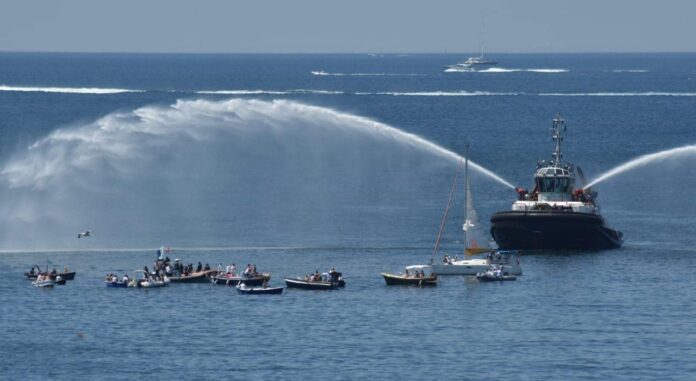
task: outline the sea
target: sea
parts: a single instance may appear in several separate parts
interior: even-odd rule
[[[0,53],[0,380],[55,379],[236,379],[655,380],[693,380],[696,376],[696,201],[696,54],[494,54],[497,65],[473,70],[447,69],[467,54],[150,54]],[[621,249],[589,252],[533,251],[519,254],[524,274],[514,282],[480,283],[473,277],[442,276],[433,288],[386,287],[380,272],[400,272],[407,266],[463,254],[463,155],[468,145],[472,201],[486,230],[492,213],[511,208],[515,185],[531,189],[537,162],[550,159],[554,147],[549,128],[557,115],[568,125],[562,145],[564,159],[579,166],[597,194],[606,224],[625,233]],[[346,288],[328,292],[287,289],[280,296],[239,296],[233,288],[201,284],[175,284],[159,289],[113,289],[104,287],[105,274],[130,274],[154,262],[158,247],[170,248],[169,257],[193,264],[255,266],[271,275],[271,285],[283,286],[283,279],[335,268],[346,278]],[[76,270],[76,279],[53,289],[37,289],[22,275],[33,266]],[[447,218],[443,218],[453,183],[454,191]],[[441,225],[443,232],[439,250],[433,249]]]

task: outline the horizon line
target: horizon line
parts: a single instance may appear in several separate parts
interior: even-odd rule
[[[467,51],[368,51],[346,52],[339,51],[331,52],[303,51],[253,52],[255,51],[203,51],[199,52],[185,51],[119,51],[115,50],[93,51],[67,50],[63,51],[57,50],[6,50],[0,49],[0,54],[114,54],[169,55],[175,54],[186,55],[440,55],[471,54],[475,55],[479,52]],[[686,51],[672,50],[661,51],[658,50],[654,51],[539,51],[509,51],[487,52],[486,55],[541,54],[553,54],[564,55],[587,54],[627,55],[638,54],[696,54],[696,51]]]

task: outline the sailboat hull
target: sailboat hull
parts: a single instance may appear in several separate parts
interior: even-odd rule
[[[598,215],[561,211],[505,211],[494,214],[491,218],[491,234],[500,248],[506,250],[543,250],[547,249],[558,250],[603,250],[621,247],[623,234],[606,226],[602,217]]]

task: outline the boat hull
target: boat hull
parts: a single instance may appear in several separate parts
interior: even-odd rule
[[[250,278],[240,277],[234,277],[228,278],[224,276],[220,277],[211,277],[210,280],[213,284],[217,285],[236,286],[241,282],[248,286],[261,286],[265,282],[270,280],[270,274],[265,274]]]
[[[265,294],[282,294],[283,290],[283,287],[274,287],[272,288],[251,288],[245,289],[241,288],[237,288],[238,293],[241,294],[249,294],[253,295],[260,294],[258,295]]]
[[[331,290],[336,289],[340,287],[344,287],[346,283],[336,282],[314,281],[308,281],[303,279],[299,279],[285,278],[284,280],[288,288],[292,288],[314,290]]]
[[[213,270],[206,271],[196,272],[189,274],[191,275],[177,277],[173,276],[169,277],[170,283],[205,283],[209,282],[209,277],[217,273],[217,271]]]
[[[383,278],[384,278],[387,285],[401,285],[426,286],[433,286],[437,285],[437,277],[436,275],[420,278],[406,277],[402,275],[385,273],[382,273]]]
[[[76,274],[75,270],[71,272],[67,272],[57,273],[57,276],[61,276],[64,280],[74,280]],[[28,272],[24,274],[28,279],[33,280],[35,280],[40,274],[42,275],[46,275],[50,274],[45,272],[37,273],[28,273]]]
[[[477,274],[477,279],[482,282],[490,282],[511,281],[515,281],[516,277],[512,275],[504,275],[498,276],[487,274]]]
[[[128,284],[124,282],[117,282],[109,281],[105,281],[106,287],[109,288],[127,288],[128,286]]]
[[[491,234],[500,248],[504,250],[599,250],[614,249],[620,247],[622,243],[622,233],[606,226],[601,216],[591,214],[561,211],[505,211],[494,214],[491,218]]]

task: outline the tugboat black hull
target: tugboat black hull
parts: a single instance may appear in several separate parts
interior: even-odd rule
[[[494,214],[491,218],[491,234],[501,250],[602,250],[619,248],[622,243],[622,233],[606,226],[601,216],[589,214],[563,211],[505,211]]]

